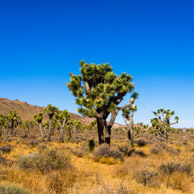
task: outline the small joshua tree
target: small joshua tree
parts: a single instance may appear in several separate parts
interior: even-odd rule
[[[39,125],[40,132],[42,140],[44,140],[45,135],[42,127],[43,113],[41,112],[39,113],[34,115],[34,119],[36,120]]]
[[[71,119],[67,121],[67,125],[66,128],[69,134],[68,135],[68,140],[71,140],[72,136],[72,130],[74,127],[74,121],[75,120]]]
[[[70,115],[68,111],[66,110],[62,111],[64,112],[59,112],[55,117],[58,122],[60,135],[60,140],[63,144],[64,142],[64,129],[66,125],[70,118]]]
[[[51,104],[47,104],[49,105],[45,108],[44,107],[44,112],[48,115],[49,119],[49,130],[48,137],[48,141],[51,141],[52,129],[52,120],[55,114],[58,113],[58,108],[54,106],[51,105]]]
[[[89,139],[88,143],[89,151],[89,152],[93,152],[95,147],[95,143],[94,139]]]
[[[0,115],[0,138],[2,135],[2,129],[4,128],[5,116],[1,114]]]
[[[92,135],[93,140],[95,137],[95,129],[97,126],[97,121],[96,120],[91,123]]]
[[[170,123],[170,118],[175,114],[174,111],[170,111],[170,109],[166,110],[162,109],[159,109],[155,112],[152,113],[157,117],[151,120],[152,126],[154,128],[154,132],[155,132],[158,139],[161,140],[162,137],[165,136],[166,142],[169,143],[168,134],[169,130],[170,132],[171,125],[177,124],[179,119],[179,117],[177,116],[175,116],[175,122]]]
[[[27,120],[22,123],[22,126],[25,130],[26,128],[28,132],[29,132],[34,129],[37,125],[33,120]]]
[[[18,125],[21,125],[22,121],[21,120],[21,116],[20,116],[14,111],[10,111],[10,114],[8,115],[9,127],[11,130],[11,134],[16,136],[16,129]]]
[[[124,121],[127,127],[128,138],[129,138],[131,145],[131,147],[134,147],[134,126],[133,128],[134,122],[134,118],[133,120],[134,113],[137,109],[137,106],[135,105],[128,107],[122,110],[122,115],[124,119]]]
[[[82,129],[81,128],[81,122],[79,121],[74,121],[75,137],[77,140],[78,136],[78,130]]]
[[[83,115],[96,118],[98,131],[99,144],[105,143],[110,144],[111,134],[111,129],[117,116],[120,111],[126,108],[131,106],[134,102],[137,96],[137,92],[133,92],[133,93],[129,101],[126,105],[119,107],[119,105],[123,99],[127,94],[132,92],[134,88],[134,83],[131,83],[133,77],[127,74],[123,73],[118,77],[113,71],[112,67],[108,64],[101,64],[97,65],[92,63],[93,64],[88,64],[83,61],[80,62],[81,70],[81,75],[74,75],[70,73],[71,78],[70,79],[70,83],[66,83],[68,87],[72,93],[76,98],[75,103],[79,105],[78,112]],[[107,119],[110,115],[110,120],[108,123]],[[105,139],[104,136],[104,128],[105,130]]]
[[[0,130],[1,134],[0,137],[2,134],[2,129],[4,129],[4,133],[5,139],[7,139],[8,131],[8,130],[10,127],[9,117],[6,115],[1,114],[0,117]]]

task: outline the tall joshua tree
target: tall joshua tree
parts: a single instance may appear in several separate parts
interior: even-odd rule
[[[68,111],[66,110],[64,110],[64,111],[57,114],[56,115],[55,117],[58,122],[60,135],[60,140],[63,144],[64,142],[64,129],[66,125],[70,118],[70,115]]]
[[[170,111],[170,109],[166,110],[162,109],[158,109],[155,113],[154,111],[153,113],[157,118],[152,119],[151,121],[152,125],[155,129],[157,134],[157,137],[160,138],[164,135],[163,134],[165,135],[166,142],[169,143],[168,134],[168,133],[170,130],[171,125],[177,124],[179,119],[179,117],[177,116],[175,116],[175,122],[170,123],[170,119],[175,113],[174,111]]]
[[[45,135],[42,127],[43,113],[41,112],[39,113],[34,115],[34,119],[36,120],[39,125],[40,132],[42,140],[44,140]]]
[[[54,106],[50,105],[52,104],[47,104],[49,105],[45,108],[44,107],[44,112],[48,115],[49,119],[49,128],[48,141],[51,141],[52,129],[52,120],[54,116],[58,111],[58,108]]]
[[[124,121],[127,127],[127,131],[129,139],[130,139],[131,147],[134,147],[134,132],[133,130],[134,126],[133,128],[134,122],[134,118],[133,120],[134,113],[137,109],[137,106],[135,105],[128,107],[122,110],[122,115],[124,119]]]
[[[75,103],[79,105],[78,112],[83,115],[96,118],[97,122],[98,134],[99,140],[99,144],[105,143],[110,144],[111,134],[111,129],[113,125],[117,115],[119,111],[124,109],[132,105],[137,97],[138,93],[133,91],[134,89],[134,83],[131,83],[133,77],[127,74],[123,73],[118,77],[113,71],[112,67],[108,64],[101,64],[97,65],[92,63],[93,64],[88,64],[83,61],[80,62],[81,70],[81,75],[74,75],[70,73],[71,78],[70,79],[70,83],[66,83],[68,87],[72,93],[76,98]],[[129,101],[126,105],[120,107],[119,105],[123,99],[126,94],[130,93],[133,92]],[[108,123],[107,119],[110,115],[110,120]],[[105,139],[104,136],[104,127],[105,129]]]

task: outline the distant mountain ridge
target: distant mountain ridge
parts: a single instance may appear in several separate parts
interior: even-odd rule
[[[15,111],[21,116],[23,121],[28,120],[32,120],[34,115],[40,112],[43,112],[44,107],[39,106],[35,105],[31,105],[26,102],[23,102],[17,99],[12,101],[6,98],[0,98],[0,114],[9,114],[10,111]],[[78,120],[82,122],[82,124],[87,125],[88,125],[94,120],[93,118],[85,117],[80,116],[74,113],[70,113],[71,119]],[[43,114],[43,122],[47,121],[48,120],[48,116],[44,113]],[[117,123],[116,123],[112,126],[115,128],[120,127],[124,127],[124,126]]]

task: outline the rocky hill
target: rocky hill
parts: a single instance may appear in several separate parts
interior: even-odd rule
[[[23,102],[16,99],[17,100],[13,100],[13,101],[6,98],[0,98],[0,114],[9,114],[10,111],[15,111],[21,116],[23,121],[28,120],[32,120],[35,113],[36,114],[40,112],[43,112],[44,107],[33,105],[28,104],[27,102]],[[70,113],[72,119],[77,120],[79,120],[83,123],[81,124],[87,125],[91,123],[94,119],[93,118],[83,117],[73,113]],[[117,128],[118,127],[122,127],[124,126],[116,123],[115,123],[113,127]],[[48,117],[45,113],[43,116],[44,120],[43,120],[44,122],[48,120]]]

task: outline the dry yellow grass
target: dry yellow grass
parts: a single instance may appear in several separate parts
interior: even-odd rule
[[[90,158],[90,154],[86,153],[84,157],[78,157],[70,152],[71,156],[71,163],[73,167],[72,170],[56,170],[46,174],[33,170],[23,170],[17,167],[15,163],[19,156],[32,154],[37,152],[40,146],[46,145],[47,148],[56,148],[62,150],[66,150],[67,147],[72,150],[82,147],[87,147],[87,143],[82,143],[78,144],[72,143],[64,143],[64,144],[55,142],[47,143],[41,143],[37,146],[33,147],[26,144],[24,140],[17,138],[8,143],[2,142],[0,143],[0,147],[4,146],[8,144],[13,147],[10,153],[1,153],[1,156],[13,162],[13,164],[8,166],[0,164],[0,183],[13,183],[22,186],[27,189],[32,193],[52,194],[57,193],[92,193],[136,193],[149,194],[153,193],[162,194],[194,193],[194,181],[193,176],[178,172],[168,175],[163,174],[158,170],[160,165],[169,162],[184,164],[187,163],[193,165],[194,159],[191,155],[192,155],[191,149],[194,148],[194,144],[191,137],[187,137],[189,140],[186,145],[181,144],[181,138],[183,137],[177,135],[176,139],[170,147],[174,149],[180,149],[180,154],[174,154],[165,150],[157,154],[150,153],[150,148],[154,145],[146,145],[142,147],[136,147],[136,151],[141,150],[148,156],[146,157],[142,157],[136,154],[133,154],[129,157],[125,157],[124,162],[116,162],[112,159],[102,159],[101,163],[95,161]],[[139,170],[143,170],[145,169],[158,172],[158,178],[154,182],[154,186],[149,184],[145,186],[137,181],[134,177],[134,174]],[[112,147],[116,147],[120,143],[118,140],[113,142]]]

